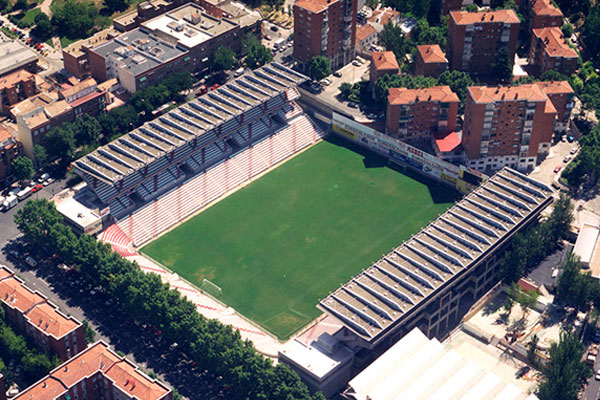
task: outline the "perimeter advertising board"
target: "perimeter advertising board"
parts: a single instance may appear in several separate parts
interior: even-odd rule
[[[334,112],[332,116],[332,131],[354,141],[361,145],[386,155],[393,161],[411,168],[423,174],[441,181],[454,187],[462,193],[467,193],[480,184],[487,176],[463,166],[457,166],[447,162],[396,139],[354,121],[344,116]]]

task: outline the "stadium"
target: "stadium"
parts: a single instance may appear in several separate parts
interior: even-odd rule
[[[166,113],[76,161],[73,165],[88,187],[81,191],[95,198],[98,226],[80,227],[82,232],[96,233],[118,253],[139,262],[141,268],[156,272],[190,299],[198,293],[212,302],[194,301],[203,315],[230,323],[256,343],[266,334],[276,346],[327,313],[345,326],[344,335],[352,333],[357,348],[373,349],[387,346],[415,325],[431,336],[439,335],[456,320],[458,303],[465,293],[475,300],[496,281],[497,258],[514,232],[531,222],[551,200],[551,189],[507,168],[484,182],[463,168],[448,164],[350,121],[334,116],[332,130],[340,136],[325,134],[296,103],[300,96],[297,86],[308,78],[279,64],[273,62]],[[471,192],[460,203],[458,191]],[[277,346],[264,353],[277,356]],[[237,322],[229,322],[232,314],[238,315]],[[186,284],[173,283],[172,276]]]
[[[166,113],[76,161],[74,167],[97,199],[102,231],[98,237],[124,257],[139,256],[139,251],[179,275],[198,288],[230,306],[282,341],[322,313],[315,307],[319,300],[371,262],[445,211],[458,198],[456,193],[427,179],[402,174],[387,166],[387,160],[340,139],[328,138],[296,103],[300,93],[296,88],[306,77],[277,63],[271,63]]]

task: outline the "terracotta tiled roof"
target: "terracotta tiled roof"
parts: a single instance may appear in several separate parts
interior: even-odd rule
[[[425,63],[447,63],[448,61],[445,55],[440,46],[436,44],[437,45],[421,45],[417,46],[418,51]]]
[[[31,309],[34,305],[46,301],[44,297],[34,292],[22,285],[22,283],[14,277],[11,277],[4,280],[0,281],[0,299],[6,304],[18,310],[22,313],[24,313]]]
[[[543,82],[536,82],[540,86],[544,93],[549,94],[564,94],[575,93],[568,81],[547,81]]]
[[[435,135],[435,141],[436,145],[441,152],[448,152],[452,151],[461,145],[461,140],[457,132],[453,131],[444,135]]]
[[[550,28],[545,28],[533,29],[533,33],[536,38],[542,40],[544,45],[544,48],[547,54],[552,57],[577,58],[578,56],[577,52],[569,46],[563,37],[561,29],[557,27],[552,27]]]
[[[13,137],[9,131],[5,128],[1,126],[0,127],[0,143],[4,143],[4,142],[12,137]],[[9,276],[9,273],[4,270],[0,269],[0,279],[1,279],[5,276]]]
[[[356,33],[356,38],[358,42],[361,42],[378,32],[376,30],[372,25],[366,24],[358,27],[357,26]]]
[[[492,22],[497,23],[519,23],[520,21],[514,10],[497,10],[495,11],[472,12],[460,11],[450,11],[450,15],[451,17],[457,25],[467,25],[479,23],[488,23]]]
[[[301,8],[303,8],[314,13],[318,13],[328,8],[329,4],[326,0],[300,0],[296,1],[295,5]]]
[[[81,91],[91,87],[98,84],[94,78],[88,78],[74,85],[64,89],[60,91],[61,97],[65,98],[69,97]]]
[[[549,99],[542,90],[540,86],[536,84],[525,84],[518,86],[500,86],[496,87],[476,86],[472,86],[468,88],[468,91],[473,100],[477,103],[487,103],[503,101],[525,100],[530,101],[544,101]]]
[[[368,22],[373,23],[377,23],[382,25],[386,25],[388,23],[392,20],[397,18],[401,15],[399,12],[389,7],[381,8],[374,11],[372,15],[368,20]]]
[[[26,314],[31,323],[46,333],[56,338],[60,338],[76,329],[80,325],[73,320],[66,318],[63,314],[58,313],[56,309],[47,303],[43,303],[35,307],[29,312]]]
[[[394,69],[396,70],[400,69],[395,56],[392,51],[387,51],[385,52],[372,52],[371,55],[373,66],[376,70],[390,70]]]
[[[137,367],[108,348],[106,344],[102,342],[97,343],[80,353],[52,371],[44,378],[18,395],[14,400],[54,400],[81,381],[97,374],[102,374],[112,381],[114,385],[122,391],[130,398],[142,400],[156,400],[164,398],[171,390],[155,380],[148,377],[139,371]]]
[[[416,103],[417,102],[459,102],[457,95],[451,90],[449,86],[435,86],[435,87],[419,89],[395,88],[390,88],[388,92],[388,102],[395,105]]]
[[[21,69],[0,78],[0,90],[10,87],[14,86],[16,83],[28,80],[35,75],[24,69]]]
[[[541,15],[550,16],[556,16],[563,17],[563,13],[548,0],[533,0],[531,7],[533,14],[541,16]]]

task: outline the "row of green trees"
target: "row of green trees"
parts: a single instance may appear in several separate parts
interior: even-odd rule
[[[505,252],[500,264],[500,275],[504,283],[509,285],[516,282],[549,255],[559,247],[559,241],[567,237],[573,218],[573,207],[569,196],[562,192],[554,204],[553,210],[550,216],[540,223],[536,223],[523,232],[518,233],[513,236],[510,246]]]
[[[196,363],[197,367],[208,370],[222,377],[222,382],[228,391],[228,398],[233,399],[297,400],[324,399],[320,393],[312,396],[297,375],[282,363],[275,365],[256,351],[251,342],[242,340],[238,332],[216,320],[207,320],[198,313],[194,304],[162,282],[158,275],[142,273],[138,266],[114,253],[109,246],[98,241],[90,235],[77,236],[62,223],[62,217],[56,210],[54,204],[44,199],[29,200],[15,216],[15,222],[27,242],[34,248],[40,248],[42,244],[56,251],[56,255],[64,262],[77,268],[84,280],[95,286],[101,286],[103,291],[118,302],[134,320],[156,326],[162,333],[163,338],[168,343],[176,341],[185,353]]]
[[[37,349],[23,336],[15,332],[7,323],[2,307],[0,307],[0,373],[6,376],[9,384],[13,379],[12,375],[4,364],[10,360],[14,360],[16,364],[22,366],[24,384],[29,385],[46,375],[51,370],[58,366],[60,362],[56,356],[52,357],[45,353]]]
[[[152,117],[151,111],[170,101],[182,101],[186,97],[181,93],[192,87],[193,81],[190,72],[177,72],[168,75],[159,85],[146,88],[137,91],[126,105],[116,108],[105,114],[95,117],[85,114],[73,121],[64,123],[50,130],[46,136],[44,146],[36,145],[33,150],[38,167],[42,167],[50,160],[60,159],[64,164],[68,164],[77,156],[91,151],[101,144],[106,143],[118,136],[130,131]],[[80,153],[76,151],[82,149]]]

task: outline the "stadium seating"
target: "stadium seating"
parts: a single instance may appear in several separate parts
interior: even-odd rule
[[[267,169],[313,143],[322,136],[306,116],[301,115],[286,126],[275,133],[262,139],[231,157],[210,167],[204,172],[192,178],[126,217],[117,223],[120,229],[128,235],[136,246],[141,245],[188,216],[213,202],[253,178]],[[170,176],[170,181],[183,179],[183,174],[177,179],[177,171],[170,168],[166,170]],[[263,122],[257,124],[266,129]],[[161,174],[160,182],[166,182]]]

